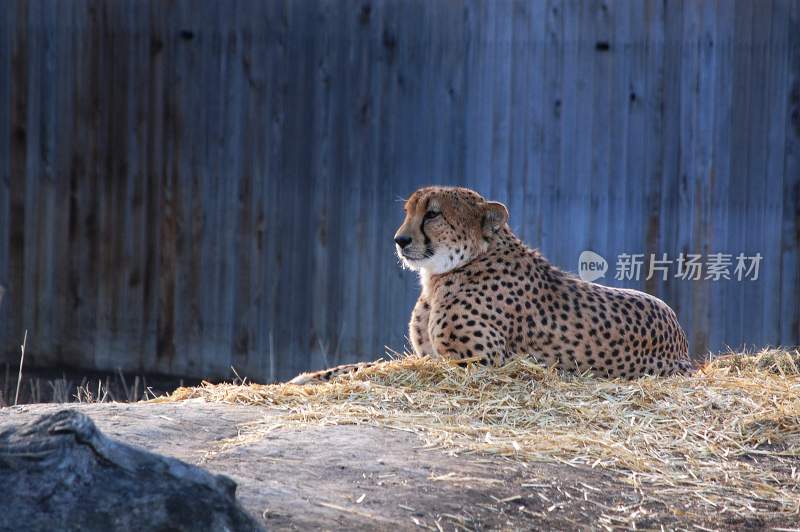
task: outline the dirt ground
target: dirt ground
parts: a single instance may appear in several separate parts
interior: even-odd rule
[[[238,483],[238,496],[243,506],[269,530],[341,529],[354,530],[411,530],[415,529],[446,530],[547,529],[570,530],[637,529],[790,529],[798,526],[793,520],[777,518],[773,521],[714,513],[689,501],[662,501],[656,488],[635,489],[609,472],[558,464],[524,464],[495,457],[470,455],[454,456],[442,449],[425,449],[414,433],[363,426],[308,426],[301,429],[277,427],[264,437],[230,447],[225,441],[238,435],[242,426],[275,414],[268,409],[191,400],[165,404],[86,404],[68,405],[91,416],[101,430],[112,437],[228,475]],[[22,423],[67,406],[50,404],[0,408],[0,431],[6,423]]]

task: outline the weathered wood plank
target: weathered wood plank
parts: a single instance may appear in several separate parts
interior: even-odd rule
[[[11,196],[12,178],[10,161],[11,157],[11,139],[13,132],[9,120],[3,120],[0,124],[0,283],[7,290],[9,280],[10,256]],[[11,68],[12,46],[14,34],[11,30],[14,6],[9,6],[0,16],[0,114],[6,117],[10,116],[11,104],[12,82]],[[10,298],[5,298],[5,303],[0,302],[0,345],[7,346],[15,332],[11,327],[12,320],[8,302]]]
[[[563,144],[568,141],[563,138],[563,130],[562,126],[564,105],[563,87],[565,83],[562,66],[567,49],[567,44],[564,39],[564,27],[566,16],[563,3],[558,1],[548,1],[545,22],[545,56],[542,74],[545,96],[542,100],[544,122],[544,155],[540,172],[538,192],[538,200],[539,213],[535,244],[541,247],[542,251],[550,258],[562,240],[561,229],[557,224],[556,216],[560,208],[561,194],[560,183],[563,173],[561,153]]]
[[[763,57],[765,64],[765,117],[767,132],[763,146],[764,154],[764,195],[762,224],[766,227],[782,227],[783,207],[787,199],[782,195],[774,192],[783,189],[784,178],[782,162],[785,154],[786,116],[789,100],[786,96],[785,91],[788,84],[787,75],[789,27],[786,21],[791,15],[780,1],[772,2],[769,21],[770,27],[770,37],[764,48]],[[781,292],[779,276],[771,276],[763,279],[762,293],[760,295],[762,320],[759,341],[780,344],[781,325],[784,318],[781,312],[782,301],[787,295]],[[771,261],[781,261],[783,235],[781,231],[770,231],[765,234],[763,255],[769,257]]]
[[[752,86],[750,79],[752,66],[753,24],[755,6],[747,2],[737,1],[734,22],[736,41],[734,45],[732,91],[732,105],[734,110],[731,123],[730,182],[727,188],[728,204],[730,215],[728,225],[729,237],[725,247],[729,248],[742,247],[747,244],[748,217],[740,215],[752,204],[747,197],[749,158],[750,124],[756,111],[750,107]],[[724,288],[726,292],[726,305],[725,340],[728,345],[734,346],[741,345],[747,341],[745,334],[749,312],[744,296],[744,287],[739,284],[727,283]]]
[[[776,10],[777,16],[782,16],[787,26],[787,42],[785,64],[785,82],[783,97],[787,104],[785,115],[785,140],[783,174],[782,244],[781,265],[779,270],[781,275],[781,333],[779,343],[792,346],[800,341],[800,298],[796,297],[800,290],[800,5],[796,2],[779,2],[781,9]],[[771,271],[764,268],[763,275],[770,275]]]
[[[643,20],[644,2],[609,4],[607,8],[610,19],[605,28],[606,32],[614,32],[604,37],[609,41],[608,66],[608,78],[604,91],[604,101],[597,103],[608,107],[605,127],[594,126],[593,135],[606,137],[605,153],[603,157],[604,179],[598,181],[596,195],[601,202],[604,212],[595,223],[598,239],[592,242],[593,247],[604,250],[606,255],[618,256],[623,250],[636,248],[625,242],[632,226],[626,218],[631,215],[626,205],[630,193],[626,175],[634,174],[643,175],[643,169],[629,168],[629,160],[639,165],[645,161],[643,150],[643,113],[644,77],[647,71],[644,56],[647,48],[646,29],[643,24],[632,26],[632,21]],[[614,271],[607,273],[603,283],[613,283]]]
[[[25,296],[26,240],[31,239],[26,234],[26,204],[25,191],[27,186],[28,120],[28,109],[27,104],[29,80],[29,44],[28,4],[11,5],[7,11],[8,25],[16,28],[10,39],[11,48],[10,59],[11,81],[8,114],[10,131],[10,145],[8,162],[10,177],[9,189],[8,234],[9,251],[7,255],[7,272],[8,291],[4,305],[14,310],[8,313],[7,340],[16,347],[19,343],[19,339],[28,325],[24,320],[28,315],[24,309],[27,302]]]
[[[717,2],[716,17],[717,21],[714,39],[715,59],[714,69],[713,136],[713,155],[710,179],[712,190],[716,192],[711,196],[709,205],[712,229],[708,245],[711,250],[727,250],[737,237],[731,236],[730,217],[736,215],[737,209],[732,209],[728,199],[728,190],[731,180],[730,172],[732,141],[731,133],[733,125],[733,61],[735,50],[735,2]],[[724,346],[727,338],[726,324],[731,311],[725,308],[730,286],[722,285],[711,291],[710,305],[713,310],[710,317],[708,335],[709,346]]]
[[[611,185],[614,181],[610,172],[611,144],[613,125],[625,121],[625,115],[613,114],[612,95],[618,97],[620,93],[612,94],[614,57],[621,58],[626,50],[619,47],[616,39],[617,29],[614,18],[616,9],[627,10],[624,4],[611,4],[603,0],[599,0],[589,4],[589,23],[593,30],[582,33],[582,37],[591,39],[588,47],[592,61],[591,70],[592,83],[585,98],[591,105],[592,121],[582,140],[590,143],[590,154],[588,161],[588,215],[585,247],[574,251],[573,258],[583,250],[589,248],[590,242],[593,247],[605,250],[609,249],[608,234],[609,212],[613,194]]]

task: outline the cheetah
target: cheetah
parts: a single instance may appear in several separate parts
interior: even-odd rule
[[[405,203],[405,219],[394,238],[397,253],[404,266],[419,273],[421,293],[411,315],[409,337],[416,354],[450,359],[460,363],[476,362],[484,365],[501,366],[515,356],[527,356],[546,366],[565,372],[587,373],[604,378],[635,378],[646,375],[665,376],[690,373],[692,369],[686,337],[672,309],[660,299],[636,290],[615,288],[584,281],[554,266],[537,250],[528,247],[512,232],[508,224],[509,210],[501,203],[487,200],[470,189],[454,187],[425,187],[414,192]],[[290,382],[299,383],[326,381],[333,377],[375,363],[360,363],[300,375]]]

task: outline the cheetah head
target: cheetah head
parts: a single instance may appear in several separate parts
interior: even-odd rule
[[[508,219],[508,211],[503,204],[486,200],[476,192],[465,188],[427,187],[415,191],[405,203],[405,219],[394,238],[398,255],[406,267],[424,274],[441,274],[464,265],[485,252],[494,234],[504,226]]]

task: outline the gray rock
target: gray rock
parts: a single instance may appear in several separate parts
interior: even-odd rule
[[[235,497],[236,485],[229,477],[212,474],[200,468],[172,458],[159,455],[110,439],[101,433],[90,418],[74,410],[63,410],[40,417],[25,425],[8,427],[0,433],[0,483],[5,489],[0,498],[0,530],[161,531],[252,531],[262,529],[238,504]]]

